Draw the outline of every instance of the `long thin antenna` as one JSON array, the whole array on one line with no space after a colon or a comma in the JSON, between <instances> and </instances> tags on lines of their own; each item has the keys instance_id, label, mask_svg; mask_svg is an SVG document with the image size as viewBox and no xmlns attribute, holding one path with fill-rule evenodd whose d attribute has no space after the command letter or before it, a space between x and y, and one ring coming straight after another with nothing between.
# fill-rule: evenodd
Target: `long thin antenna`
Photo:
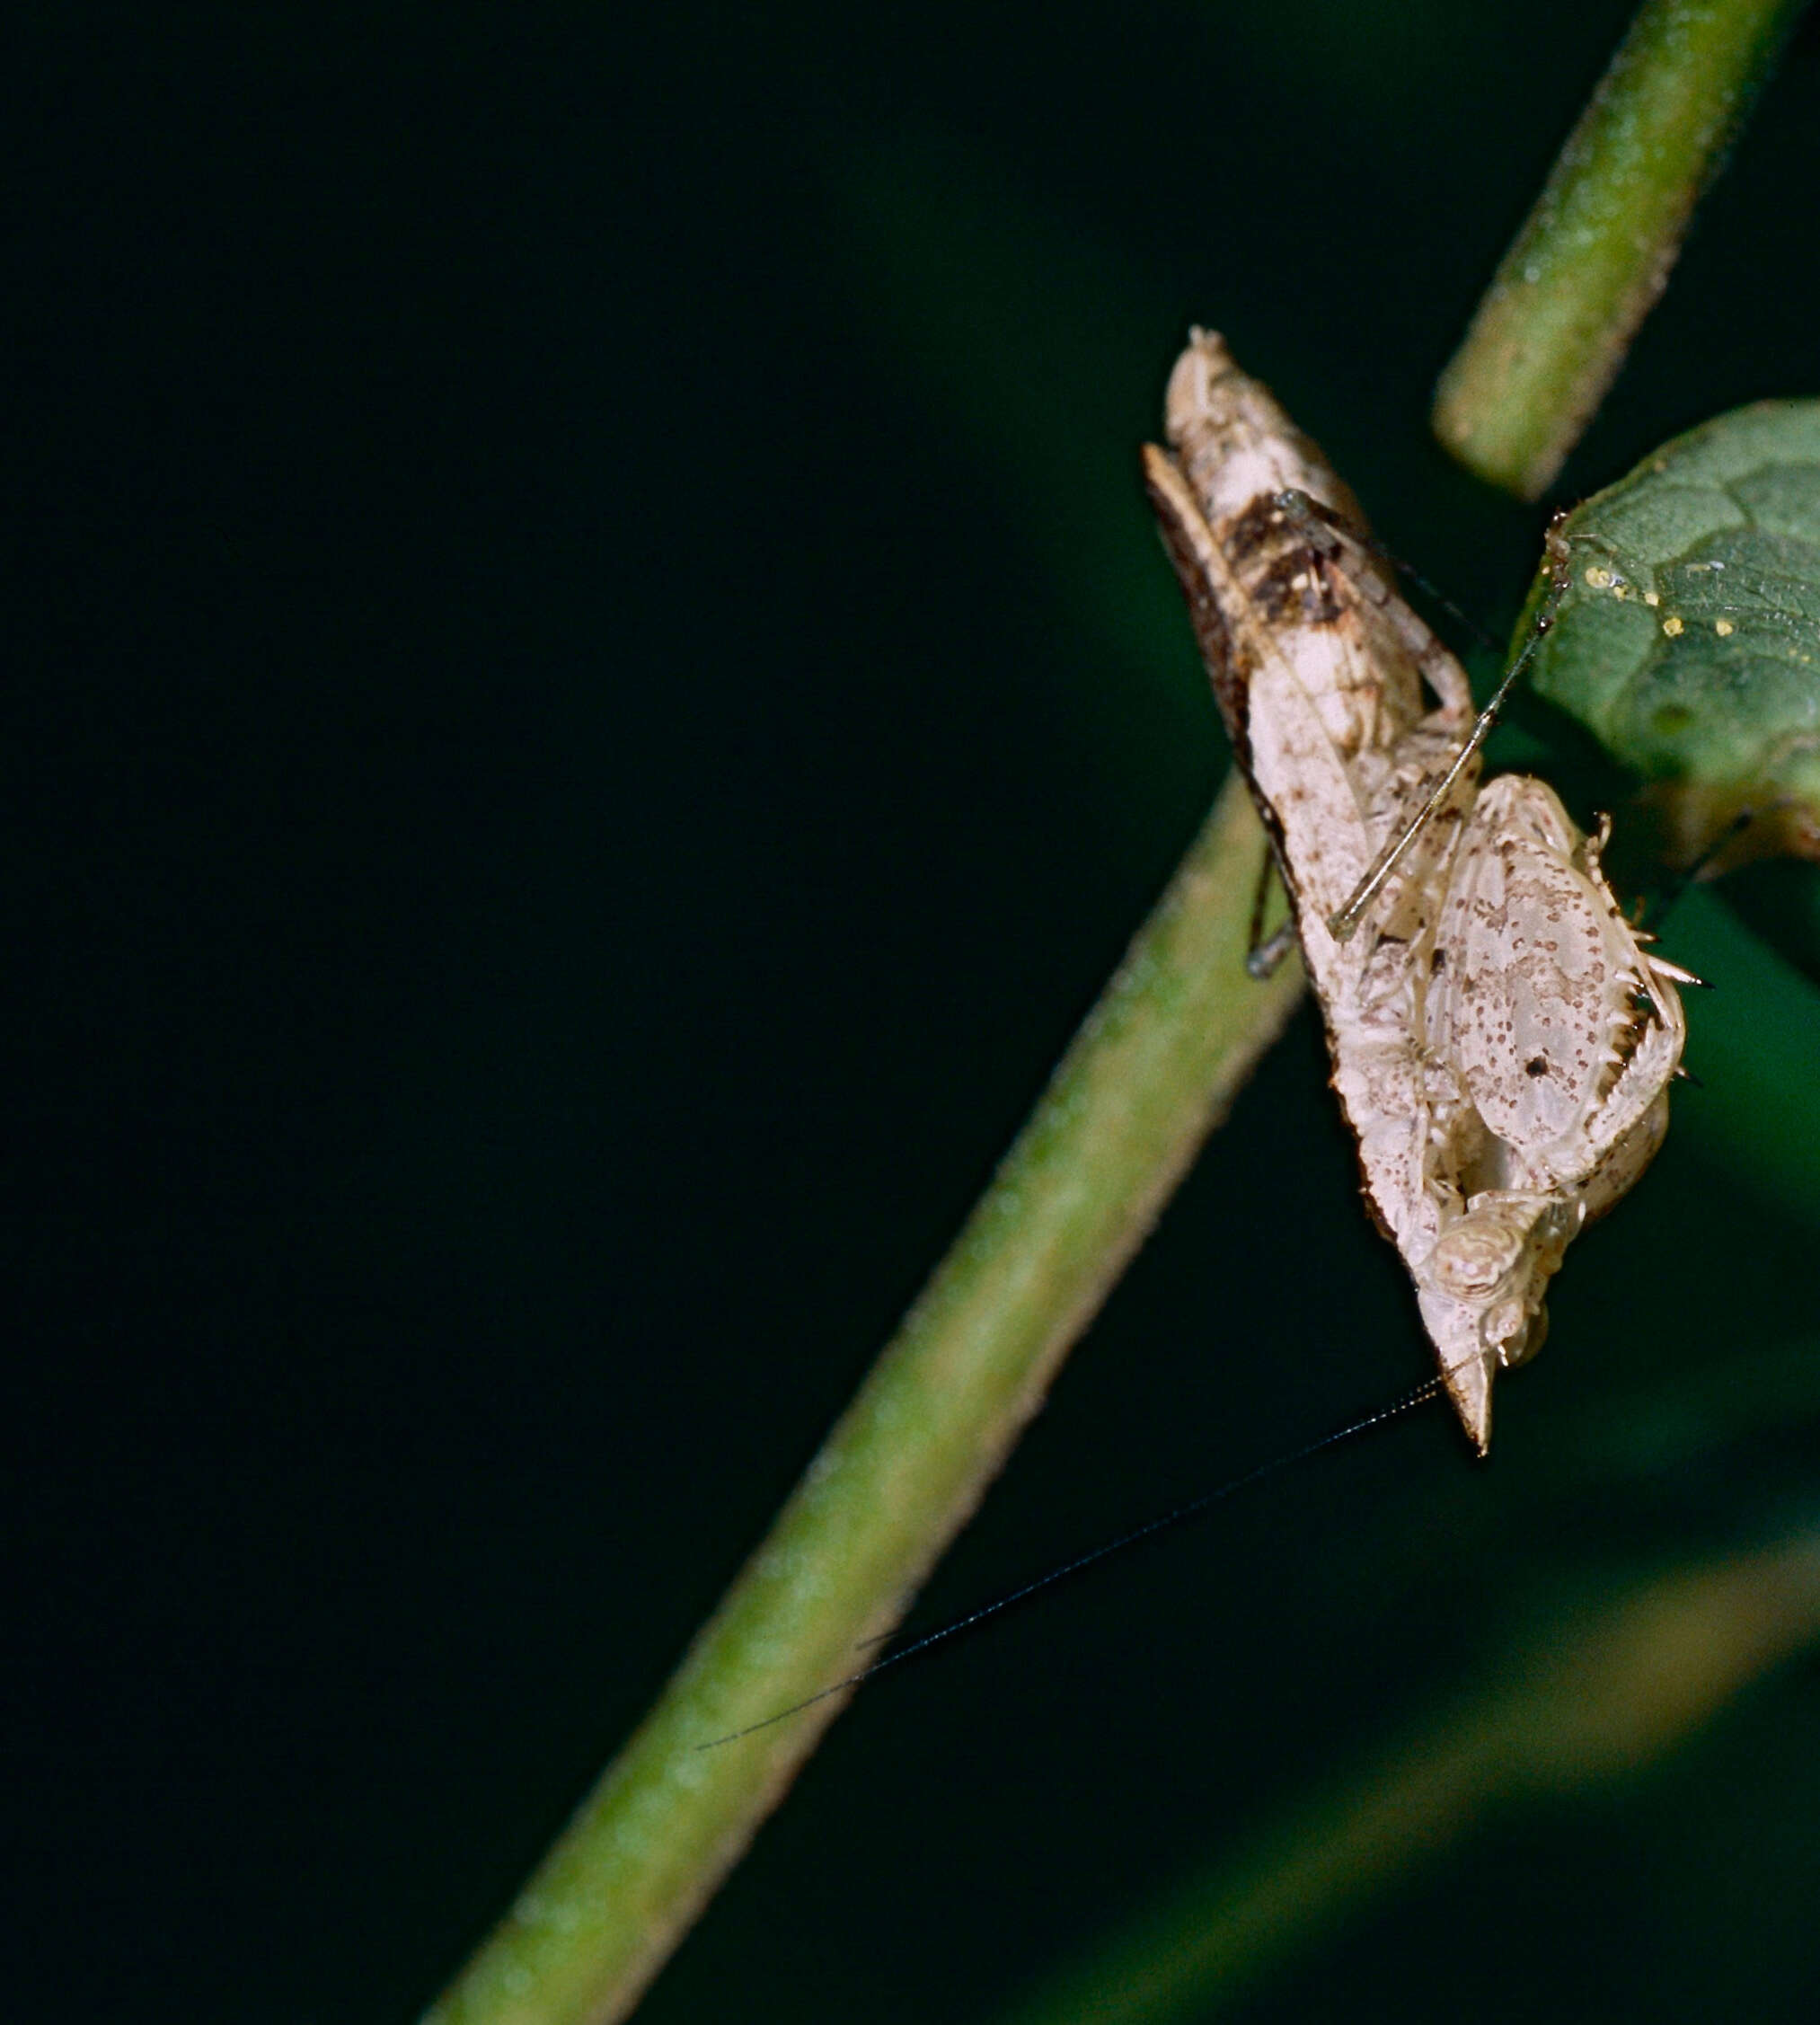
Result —
<instances>
[{"instance_id":1,"label":"long thin antenna","mask_svg":"<svg viewBox=\"0 0 1820 2025\"><path fill-rule=\"evenodd\" d=\"M951 1640L1098 1563L1198 1517L1232 1496L1266 1478L1409 1413L1443 1392L1447 1373L1425 1381L1384 1408L1262 1463L1210 1490L1169 1510L952 1621L882 1658L757 1722L696 1746L699 1750L714 1749L761 1731Z\"/></svg>"},{"instance_id":2,"label":"long thin antenna","mask_svg":"<svg viewBox=\"0 0 1820 2025\"><path fill-rule=\"evenodd\" d=\"M1459 778L1495 726L1503 703L1540 643L1540 628L1508 669L1448 767L1416 817L1381 853L1344 906L1329 919L1328 929L1337 941L1347 942L1400 862L1430 821L1446 803Z\"/></svg>"},{"instance_id":3,"label":"long thin antenna","mask_svg":"<svg viewBox=\"0 0 1820 2025\"><path fill-rule=\"evenodd\" d=\"M1348 941L1411 845L1448 800L1461 774L1495 726L1506 699L1554 623L1568 588L1566 542L1560 531L1566 514L1556 514L1544 546L1551 568L1551 585L1533 619L1529 639L1506 671L1455 756L1416 817L1384 847L1343 906L1328 918L1327 927L1337 942Z\"/></svg>"},{"instance_id":4,"label":"long thin antenna","mask_svg":"<svg viewBox=\"0 0 1820 2025\"><path fill-rule=\"evenodd\" d=\"M1358 526L1327 504L1297 488L1278 496L1285 509L1318 520L1350 544L1368 553L1418 588L1429 601L1445 612L1485 650L1501 655L1505 645L1419 570L1377 538L1368 528ZM1286 502L1296 501L1292 509Z\"/></svg>"}]
</instances>

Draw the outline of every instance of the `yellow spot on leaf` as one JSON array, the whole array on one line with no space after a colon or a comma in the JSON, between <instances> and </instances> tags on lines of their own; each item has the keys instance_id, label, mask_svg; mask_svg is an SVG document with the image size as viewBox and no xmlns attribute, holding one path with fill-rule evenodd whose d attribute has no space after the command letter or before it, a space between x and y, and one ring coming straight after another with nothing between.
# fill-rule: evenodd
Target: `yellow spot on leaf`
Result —
<instances>
[{"instance_id":1,"label":"yellow spot on leaf","mask_svg":"<svg viewBox=\"0 0 1820 2025\"><path fill-rule=\"evenodd\" d=\"M1683 620L1677 616L1672 615L1662 622L1662 630L1665 634L1672 638L1680 636L1684 629Z\"/></svg>"},{"instance_id":2,"label":"yellow spot on leaf","mask_svg":"<svg viewBox=\"0 0 1820 2025\"><path fill-rule=\"evenodd\" d=\"M1734 631L1733 623L1727 619L1720 618L1715 622L1715 632L1720 637L1729 637Z\"/></svg>"}]
</instances>

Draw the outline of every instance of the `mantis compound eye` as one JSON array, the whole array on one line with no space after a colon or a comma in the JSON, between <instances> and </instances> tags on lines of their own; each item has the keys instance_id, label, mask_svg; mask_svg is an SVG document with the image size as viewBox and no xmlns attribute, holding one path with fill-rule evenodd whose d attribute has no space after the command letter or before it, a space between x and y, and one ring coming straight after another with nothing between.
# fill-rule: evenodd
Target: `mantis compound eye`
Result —
<instances>
[{"instance_id":1,"label":"mantis compound eye","mask_svg":"<svg viewBox=\"0 0 1820 2025\"><path fill-rule=\"evenodd\" d=\"M1656 1149L1685 1031L1671 972L1649 956L1600 870L1607 827L1586 838L1544 782L1513 774L1480 786L1480 747L1506 696L1573 588L1563 548L1553 544L1530 633L1483 712L1460 664L1390 586L1343 483L1263 386L1241 372L1219 338L1197 330L1172 371L1164 403L1168 449L1144 449L1144 480L1236 756L1265 823L1327 1029L1339 1093L1374 1216L1409 1265L1447 1392L1474 1446L1486 1449L1494 1373L1530 1357L1542 1341L1542 1292L1579 1227L1629 1190ZM1263 940L1259 907L1248 968L1267 976L1278 939ZM1617 597L1618 577L1601 562L1604 603ZM1646 605L1640 621L1653 641L1660 630Z\"/></svg>"}]
</instances>

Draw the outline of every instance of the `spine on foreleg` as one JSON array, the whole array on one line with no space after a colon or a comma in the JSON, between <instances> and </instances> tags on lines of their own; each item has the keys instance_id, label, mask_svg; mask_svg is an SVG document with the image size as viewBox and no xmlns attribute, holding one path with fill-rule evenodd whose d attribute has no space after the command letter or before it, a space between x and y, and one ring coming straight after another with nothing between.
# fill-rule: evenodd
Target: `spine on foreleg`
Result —
<instances>
[{"instance_id":1,"label":"spine on foreleg","mask_svg":"<svg viewBox=\"0 0 1820 2025\"><path fill-rule=\"evenodd\" d=\"M1477 747L1489 719L1474 721L1470 686L1458 664L1377 573L1350 495L1264 388L1237 370L1220 339L1197 331L1169 381L1166 450L1145 448L1144 477L1233 747L1277 854L1329 1036L1336 1088L1357 1142L1365 1191L1374 1216L1404 1257L1454 1406L1480 1452L1488 1444L1493 1374L1534 1352L1546 1326L1543 1293L1574 1234L1630 1188L1658 1143L1683 1032L1674 968L1644 954L1599 871L1599 840L1581 836L1542 783L1506 778L1479 794Z\"/></svg>"}]
</instances>

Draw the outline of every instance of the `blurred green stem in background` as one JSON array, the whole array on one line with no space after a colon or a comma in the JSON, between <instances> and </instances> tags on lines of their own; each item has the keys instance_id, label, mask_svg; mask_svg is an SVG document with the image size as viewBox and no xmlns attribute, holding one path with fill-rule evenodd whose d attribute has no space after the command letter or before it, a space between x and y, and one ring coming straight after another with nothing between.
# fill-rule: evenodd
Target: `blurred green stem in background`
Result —
<instances>
[{"instance_id":1,"label":"blurred green stem in background","mask_svg":"<svg viewBox=\"0 0 1820 2025\"><path fill-rule=\"evenodd\" d=\"M661 1697L490 1937L428 2017L440 2025L589 2025L625 2016L813 1749L845 1694L708 1751L701 1746L774 1716L865 1665L862 1645L893 1628L933 1563L970 1515L1044 1394L1066 1351L1089 1323L1213 1126L1285 1023L1303 988L1298 959L1259 985L1244 971L1252 898L1264 861L1264 839L1242 782L1234 775L949 1253Z\"/></svg>"},{"instance_id":2,"label":"blurred green stem in background","mask_svg":"<svg viewBox=\"0 0 1820 2025\"><path fill-rule=\"evenodd\" d=\"M1574 130L1438 385L1432 422L1437 437L1464 465L1491 483L1526 500L1539 497L1551 483L1615 376L1636 331L1665 286L1698 197L1720 164L1725 148L1801 11L1801 0L1646 0Z\"/></svg>"},{"instance_id":3,"label":"blurred green stem in background","mask_svg":"<svg viewBox=\"0 0 1820 2025\"><path fill-rule=\"evenodd\" d=\"M1763 1550L1664 1574L1588 1603L1508 1658L1478 1695L1429 1725L1422 1737L1262 1842L1250 1855L1189 1883L1089 1962L1007 2016L1003 2025L1158 2025L1179 2018L1203 2019L1242 1997L1293 1955L1296 1959L1437 1861L1493 1808L1533 1800L1632 1771L1673 1749L1775 1664L1820 1640L1820 1534L1806 1529Z\"/></svg>"}]
</instances>

